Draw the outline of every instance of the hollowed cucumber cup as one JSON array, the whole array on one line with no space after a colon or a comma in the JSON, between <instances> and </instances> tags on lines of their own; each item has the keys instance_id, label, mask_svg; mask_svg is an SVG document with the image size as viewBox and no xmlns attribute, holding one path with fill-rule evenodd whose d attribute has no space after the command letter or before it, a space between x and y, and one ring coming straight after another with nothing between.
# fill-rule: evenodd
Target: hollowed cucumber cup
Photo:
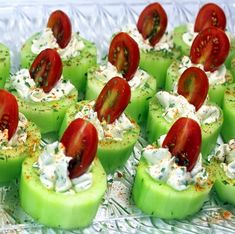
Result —
<instances>
[{"instance_id":1,"label":"hollowed cucumber cup","mask_svg":"<svg viewBox=\"0 0 235 234\"><path fill-rule=\"evenodd\" d=\"M0 43L0 88L3 88L5 84L6 80L8 80L10 75L10 52L8 48L4 45Z\"/></svg>"}]
</instances>

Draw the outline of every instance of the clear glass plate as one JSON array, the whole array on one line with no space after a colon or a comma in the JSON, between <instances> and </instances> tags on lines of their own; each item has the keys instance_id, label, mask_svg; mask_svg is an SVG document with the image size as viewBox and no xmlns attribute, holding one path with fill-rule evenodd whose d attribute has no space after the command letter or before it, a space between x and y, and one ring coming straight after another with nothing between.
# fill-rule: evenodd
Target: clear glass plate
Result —
<instances>
[{"instance_id":1,"label":"clear glass plate","mask_svg":"<svg viewBox=\"0 0 235 234\"><path fill-rule=\"evenodd\" d=\"M78 3L74 1L52 1L48 3L45 1L15 1L10 4L0 1L0 41L10 47L12 59L12 72L15 72L19 66L19 51L24 41L34 33L41 30L45 27L49 13L56 9L61 9L67 12L72 21L74 31L78 31L86 38L96 43L99 53L99 58L102 58L106 53L111 35L115 32L119 31L124 25L131 23L135 23L140 12L148 2L130 0L125 3L121 3L116 1L81 1ZM105 195L105 198L92 225L84 230L75 230L68 233L92 233L96 232L109 233L189 233L235 233L235 226L234 207L221 203L213 192L210 197L210 200L205 203L200 212L195 215L184 220L163 220L145 215L135 207L130 197L130 193L136 168L142 147L147 143L141 138L140 138L131 156L123 170L108 178L108 189ZM63 233L63 230L56 230L47 228L35 222L20 209L18 194L18 181L15 181L7 187L0 187L0 233ZM169 23L168 28L169 32L173 27L186 22L193 22L196 14L203 1L178 1L161 1L168 14ZM224 9L227 16L228 31L234 34L235 28L235 0L229 1L215 1ZM47 141L51 141L51 137L43 139L42 145Z\"/></svg>"}]
</instances>

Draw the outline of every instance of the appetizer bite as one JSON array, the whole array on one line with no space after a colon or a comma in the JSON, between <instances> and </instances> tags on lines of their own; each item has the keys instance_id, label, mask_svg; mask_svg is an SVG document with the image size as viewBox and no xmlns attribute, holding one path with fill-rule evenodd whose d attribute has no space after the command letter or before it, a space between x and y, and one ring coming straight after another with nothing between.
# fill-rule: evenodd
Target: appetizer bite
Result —
<instances>
[{"instance_id":1,"label":"appetizer bite","mask_svg":"<svg viewBox=\"0 0 235 234\"><path fill-rule=\"evenodd\" d=\"M123 166L129 157L139 136L140 129L134 120L130 120L123 112L127 106L131 98L131 92L130 87L127 81L120 77L115 77L109 80L102 90L96 101L84 101L78 102L75 106L71 106L66 112L59 134L61 136L70 122L77 118L85 119L93 123L98 132L99 141L97 155L107 173L112 173L118 168Z\"/></svg>"},{"instance_id":2,"label":"appetizer bite","mask_svg":"<svg viewBox=\"0 0 235 234\"><path fill-rule=\"evenodd\" d=\"M181 61L174 61L169 68L167 72L166 83L165 88L168 92L176 89L176 85L178 80L180 76L187 68L192 67L198 67L205 71L209 80L210 87L209 88L209 100L221 106L225 89L228 84L233 82L233 78L230 72L225 68L224 62L229 52L229 41L227 35L220 29L214 27L210 27L205 29L200 32L194 40L191 49L190 53L190 57L184 56Z\"/></svg>"},{"instance_id":3,"label":"appetizer bite","mask_svg":"<svg viewBox=\"0 0 235 234\"><path fill-rule=\"evenodd\" d=\"M23 114L18 112L18 106L16 98L10 93L5 90L0 89L0 145L0 184L4 184L10 182L10 181L19 177L23 160L27 157L33 156L39 145L40 141L40 133L36 126L28 121Z\"/></svg>"},{"instance_id":4,"label":"appetizer bite","mask_svg":"<svg viewBox=\"0 0 235 234\"><path fill-rule=\"evenodd\" d=\"M96 152L98 143L98 136L95 127L88 121L81 119L76 119L70 123L63 136L60 142L56 142L46 145L44 149L35 157L28 158L24 161L22 169L20 185L20 202L23 209L38 222L47 226L57 228L71 229L87 227L90 224L95 216L106 189L106 175L99 161L96 156Z\"/></svg>"},{"instance_id":5,"label":"appetizer bite","mask_svg":"<svg viewBox=\"0 0 235 234\"><path fill-rule=\"evenodd\" d=\"M162 89L165 85L165 79L167 70L173 60L178 54L173 46L172 34L166 31L168 21L166 12L163 8L159 3L155 2L148 5L141 13L138 19L137 25L128 25L122 30L129 34L137 43L140 49L140 68L144 70L155 78L157 82L157 89Z\"/></svg>"},{"instance_id":6,"label":"appetizer bite","mask_svg":"<svg viewBox=\"0 0 235 234\"><path fill-rule=\"evenodd\" d=\"M97 97L102 89L109 80L116 76L121 77L126 80L127 80L131 88L132 93L130 102L125 111L128 115L134 119L139 123L144 123L146 119L148 107L148 99L154 95L156 91L156 80L151 76L142 70L138 69L139 61L139 49L137 43L126 33L123 32L119 33L113 38L109 48L108 61L106 65L101 65L93 68L88 71L86 94L86 99L91 100L97 98Z\"/></svg>"},{"instance_id":7,"label":"appetizer bite","mask_svg":"<svg viewBox=\"0 0 235 234\"><path fill-rule=\"evenodd\" d=\"M215 151L210 160L210 164L208 166L208 171L214 179L215 180L214 185L215 190L218 196L223 202L227 202L232 204L235 205L235 150L235 139L231 139L228 143L220 145Z\"/></svg>"},{"instance_id":8,"label":"appetizer bite","mask_svg":"<svg viewBox=\"0 0 235 234\"><path fill-rule=\"evenodd\" d=\"M11 76L9 83L9 89L16 95L20 110L27 118L38 126L42 134L50 132L57 132L59 129L67 109L69 107L77 102L78 96L76 88L68 80L64 80L62 76L62 62L60 57L56 50L50 49L45 49L34 60L29 70L27 69L22 69L15 74Z\"/></svg>"},{"instance_id":9,"label":"appetizer bite","mask_svg":"<svg viewBox=\"0 0 235 234\"><path fill-rule=\"evenodd\" d=\"M10 52L8 48L4 45L1 42L0 45L0 77L0 88L4 88L5 82L9 79L10 73Z\"/></svg>"},{"instance_id":10,"label":"appetizer bite","mask_svg":"<svg viewBox=\"0 0 235 234\"><path fill-rule=\"evenodd\" d=\"M201 126L202 136L202 145L201 150L202 156L206 158L215 145L223 123L223 114L221 109L216 104L206 103L205 102L207 96L209 85L208 78L204 71L196 67L190 67L185 70L181 76L178 82L177 94L160 91L149 101L149 109L147 122L146 133L148 140L151 143L157 140L162 135L166 134L174 122L181 117L188 117L194 119Z\"/></svg>"},{"instance_id":11,"label":"appetizer bite","mask_svg":"<svg viewBox=\"0 0 235 234\"><path fill-rule=\"evenodd\" d=\"M211 182L205 169L202 164L202 158L200 153L201 139L201 132L200 127L196 121L192 119L183 117L177 120L171 128L160 147L150 145L143 149L141 158L138 166L133 188L132 193L135 204L145 213L154 216L166 219L182 219L199 211L203 204L207 199L212 186Z\"/></svg>"},{"instance_id":12,"label":"appetizer bite","mask_svg":"<svg viewBox=\"0 0 235 234\"><path fill-rule=\"evenodd\" d=\"M60 55L62 59L63 65L63 76L65 80L70 80L72 84L76 87L80 95L85 92L86 80L86 76L88 68L96 64L97 54L96 48L94 44L86 40L79 35L79 33L72 33L72 28L70 20L68 16L61 10L57 10L52 12L47 22L47 26L41 33L37 33L28 39L22 47L21 50L21 66L24 68L29 68L37 55L42 51L48 48L55 49Z\"/></svg>"}]
</instances>

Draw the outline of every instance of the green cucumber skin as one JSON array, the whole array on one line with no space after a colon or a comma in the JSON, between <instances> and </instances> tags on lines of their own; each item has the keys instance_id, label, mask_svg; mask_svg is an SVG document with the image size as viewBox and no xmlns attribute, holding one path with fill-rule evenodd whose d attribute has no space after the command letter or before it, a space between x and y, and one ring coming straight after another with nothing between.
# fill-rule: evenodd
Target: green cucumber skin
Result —
<instances>
[{"instance_id":1,"label":"green cucumber skin","mask_svg":"<svg viewBox=\"0 0 235 234\"><path fill-rule=\"evenodd\" d=\"M85 48L81 51L79 55L75 57L68 60L63 60L63 75L64 79L69 80L70 80L73 85L75 86L78 91L84 93L86 85L87 73L88 68L93 66L96 64L97 56L97 52L95 44L88 41L82 38L83 43L85 44ZM32 43L35 38L40 34L36 33L25 42L21 49L21 67L24 68L29 68L34 60L37 54L33 54L31 50Z\"/></svg>"},{"instance_id":2,"label":"green cucumber skin","mask_svg":"<svg viewBox=\"0 0 235 234\"><path fill-rule=\"evenodd\" d=\"M147 163L142 159L139 164L136 175L132 192L132 196L135 203L137 207L141 209L144 213L161 218L168 219L182 219L199 211L203 204L207 199L212 186L209 184L202 188L198 188L195 186L190 186L187 190L181 191L174 190L174 189L162 182L154 180L147 172Z\"/></svg>"},{"instance_id":3,"label":"green cucumber skin","mask_svg":"<svg viewBox=\"0 0 235 234\"><path fill-rule=\"evenodd\" d=\"M160 136L166 134L169 130L173 123L174 122L171 123L167 121L163 118L164 110L161 106L156 97L154 97L150 100L149 105L149 110L147 122L146 131L147 138L150 143L152 143L159 139ZM202 142L201 151L203 158L207 158L207 157L214 147L216 143L217 139L222 127L223 121L223 114L222 110L218 107L220 110L221 118L217 121L215 123L202 125Z\"/></svg>"},{"instance_id":4,"label":"green cucumber skin","mask_svg":"<svg viewBox=\"0 0 235 234\"><path fill-rule=\"evenodd\" d=\"M230 71L228 69L226 72L226 78L227 82L223 84L215 85L210 85L208 93L209 99L212 102L220 106L221 107L222 105L224 93L227 86L228 85L233 82L233 77ZM169 92L172 91L173 91L175 83L177 82L180 77L179 71L178 70L180 62L181 61L174 61L170 66L167 71L166 79L165 90Z\"/></svg>"},{"instance_id":5,"label":"green cucumber skin","mask_svg":"<svg viewBox=\"0 0 235 234\"><path fill-rule=\"evenodd\" d=\"M156 79L151 76L150 76L148 80L148 81L143 88L138 88L131 92L131 98L130 102L125 110L125 113L132 118L139 124L144 124L146 121L148 110L148 104L149 100L156 92ZM98 77L94 74L98 68L96 66L95 68L91 68L88 72L87 81L87 85L85 99L87 100L91 100L96 99L101 91L105 84L99 79L96 78Z\"/></svg>"},{"instance_id":6,"label":"green cucumber skin","mask_svg":"<svg viewBox=\"0 0 235 234\"><path fill-rule=\"evenodd\" d=\"M135 127L124 134L124 137L122 141L116 141L111 139L106 141L99 141L97 153L99 159L107 174L115 172L117 169L123 167L126 162L130 156L130 155L133 150L135 144L136 144L140 131L140 129L138 125L133 122L135 125ZM77 112L81 109L83 105L88 103L89 102L85 100L78 103L74 106L68 109L66 113L59 132L59 138L61 138L65 130L68 126L74 119Z\"/></svg>"},{"instance_id":7,"label":"green cucumber skin","mask_svg":"<svg viewBox=\"0 0 235 234\"><path fill-rule=\"evenodd\" d=\"M173 41L174 45L177 49L181 51L181 55L183 56L184 55L189 56L190 54L190 48L191 50L190 46L189 46L184 42L182 38L183 34L187 32L188 31L187 29L187 25L181 25L177 27L176 26L174 30L173 31Z\"/></svg>"},{"instance_id":8,"label":"green cucumber skin","mask_svg":"<svg viewBox=\"0 0 235 234\"><path fill-rule=\"evenodd\" d=\"M35 124L29 122L29 125L26 130L28 136L25 144L17 147L18 148L14 148L5 150L0 150L0 185L7 184L14 179L15 179L20 176L22 161L27 157L32 157L35 153L36 150L39 145L40 141L41 138L39 129L37 128Z\"/></svg>"},{"instance_id":9,"label":"green cucumber skin","mask_svg":"<svg viewBox=\"0 0 235 234\"><path fill-rule=\"evenodd\" d=\"M235 83L228 86L225 92L223 103L224 122L223 124L221 133L223 138L225 142L227 142L231 139L234 139L235 137Z\"/></svg>"},{"instance_id":10,"label":"green cucumber skin","mask_svg":"<svg viewBox=\"0 0 235 234\"><path fill-rule=\"evenodd\" d=\"M39 223L55 228L72 229L83 228L89 225L92 221L96 214L105 192L107 186L106 183L106 175L99 161L95 158L92 170L93 175L91 187L86 190L79 192L74 195L63 194L48 190L41 183L35 168L31 167L36 160L35 158L27 158L23 164L20 185L20 203L23 209Z\"/></svg>"},{"instance_id":11,"label":"green cucumber skin","mask_svg":"<svg viewBox=\"0 0 235 234\"><path fill-rule=\"evenodd\" d=\"M66 111L70 106L75 104L77 101L78 97L77 90L73 89L70 93L61 99L57 101L46 102L40 102L36 103L32 101L27 101L17 96L17 93L14 93L17 99L20 111L21 112L26 116L26 118L35 123L39 128L41 132L41 134L44 134L50 132L57 132L60 128L62 122Z\"/></svg>"},{"instance_id":12,"label":"green cucumber skin","mask_svg":"<svg viewBox=\"0 0 235 234\"><path fill-rule=\"evenodd\" d=\"M4 45L0 43L0 88L3 88L5 84L6 81L9 80L10 72L10 52L8 48Z\"/></svg>"},{"instance_id":13,"label":"green cucumber skin","mask_svg":"<svg viewBox=\"0 0 235 234\"><path fill-rule=\"evenodd\" d=\"M234 50L232 57L231 55L230 66L229 68L231 73L233 77L233 83L235 80L235 47Z\"/></svg>"},{"instance_id":14,"label":"green cucumber skin","mask_svg":"<svg viewBox=\"0 0 235 234\"><path fill-rule=\"evenodd\" d=\"M165 83L166 73L168 68L173 61L173 53L161 51L147 51L141 50L140 59L140 65L139 63L140 68L144 70L149 74L153 76L156 80L157 90L163 89L165 87Z\"/></svg>"}]
</instances>

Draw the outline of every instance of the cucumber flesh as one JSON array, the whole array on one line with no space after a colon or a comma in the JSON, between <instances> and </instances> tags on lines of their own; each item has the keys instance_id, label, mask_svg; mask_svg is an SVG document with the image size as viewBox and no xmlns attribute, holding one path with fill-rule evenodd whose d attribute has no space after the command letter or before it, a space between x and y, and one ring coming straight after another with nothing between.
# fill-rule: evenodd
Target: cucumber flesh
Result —
<instances>
[{"instance_id":1,"label":"cucumber flesh","mask_svg":"<svg viewBox=\"0 0 235 234\"><path fill-rule=\"evenodd\" d=\"M22 161L27 157L32 157L35 153L36 150L39 145L41 138L39 130L36 126L35 124L29 122L29 125L28 125L26 130L27 134L27 139L25 144L14 147L11 149L3 150L2 148L0 151L0 183L1 185L6 184L20 176Z\"/></svg>"},{"instance_id":2,"label":"cucumber flesh","mask_svg":"<svg viewBox=\"0 0 235 234\"><path fill-rule=\"evenodd\" d=\"M132 192L134 202L144 213L161 218L168 219L182 219L199 211L203 204L208 198L208 195L212 186L209 182L204 188L191 185L189 188L183 191L178 191L172 188L163 182L155 180L148 174L147 169L147 163L142 159L139 164L136 175Z\"/></svg>"},{"instance_id":3,"label":"cucumber flesh","mask_svg":"<svg viewBox=\"0 0 235 234\"><path fill-rule=\"evenodd\" d=\"M96 214L106 189L106 175L99 161L95 158L93 167L91 171L92 173L92 185L87 189L72 195L59 193L49 190L42 185L38 175L37 169L32 166L36 160L36 156L25 160L23 164L20 185L20 203L23 209L39 223L50 227L57 228L70 229L83 228L89 225L92 221Z\"/></svg>"},{"instance_id":4,"label":"cucumber flesh","mask_svg":"<svg viewBox=\"0 0 235 234\"><path fill-rule=\"evenodd\" d=\"M8 48L4 45L0 43L0 74L0 88L3 88L5 84L6 80L9 80L10 72L10 52Z\"/></svg>"}]
</instances>

